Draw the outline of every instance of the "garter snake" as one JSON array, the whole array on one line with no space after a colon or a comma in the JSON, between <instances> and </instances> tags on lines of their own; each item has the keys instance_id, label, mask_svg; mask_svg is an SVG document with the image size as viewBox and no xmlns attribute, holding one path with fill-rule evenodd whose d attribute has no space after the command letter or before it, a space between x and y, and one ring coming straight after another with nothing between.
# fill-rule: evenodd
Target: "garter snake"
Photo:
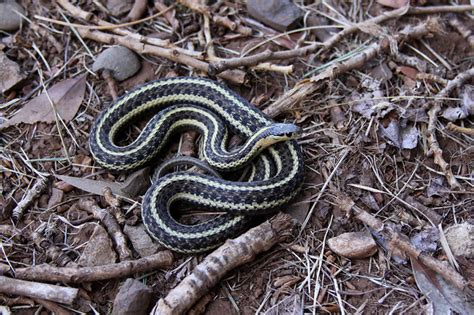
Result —
<instances>
[{"instance_id":1,"label":"garter snake","mask_svg":"<svg viewBox=\"0 0 474 315\"><path fill-rule=\"evenodd\" d=\"M177 252L190 253L202 252L214 248L228 238L233 237L246 225L250 216L267 213L288 202L296 195L303 179L303 161L301 151L295 140L300 130L295 125L275 123L237 94L218 83L207 79L192 77L179 77L154 81L141 86L119 98L100 114L92 127L89 142L91 153L98 164L113 171L129 171L139 168L152 161L175 133L187 130L197 130L201 135L200 157L213 168L224 173L237 170L250 163L254 156L259 156L250 176L250 181L240 182L197 173L175 172L160 178L146 192L142 204L142 219L149 233L163 245ZM205 222L194 225L185 225L174 219L170 212L171 204L180 201L212 211L227 212ZM116 140L122 130L147 112L155 114L133 142L125 145L118 145ZM232 133L247 141L236 150L227 150L227 127Z\"/></svg>"}]
</instances>

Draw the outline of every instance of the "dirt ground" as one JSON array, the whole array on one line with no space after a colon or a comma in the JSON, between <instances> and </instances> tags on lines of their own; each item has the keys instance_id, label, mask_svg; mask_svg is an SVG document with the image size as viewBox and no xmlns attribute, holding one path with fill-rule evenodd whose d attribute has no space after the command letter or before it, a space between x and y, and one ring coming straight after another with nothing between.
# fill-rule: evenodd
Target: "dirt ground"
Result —
<instances>
[{"instance_id":1,"label":"dirt ground","mask_svg":"<svg viewBox=\"0 0 474 315\"><path fill-rule=\"evenodd\" d=\"M191 305L190 314L409 314L452 311L467 314L474 309L472 300L474 179L474 75L473 64L474 36L473 7L467 8L468 0L452 6L442 1L411 1L412 8L401 7L405 1L295 1L296 23L283 29L250 13L245 1L60 1L18 1L24 11L20 28L0 32L0 207L1 265L0 298L3 314L89 313L120 314L127 306L112 306L135 301L135 312L147 313L207 257L170 254L169 261L150 271L141 266L132 273L121 271L109 278L93 278L108 271L100 267L89 273L91 281L57 280L47 277L66 267L73 276L82 266L109 266L155 256L161 248L147 236L141 224L140 205L143 193L127 190L128 198L118 198L113 187L104 193L104 186L134 188L149 181L148 172L131 175L110 172L96 164L89 150L88 136L95 117L117 97L145 82L165 77L204 76L220 81L279 122L293 122L304 129L300 140L305 159L305 180L299 198L282 210L294 219L294 226L270 249L259 253L253 260L233 269L208 290L201 289L197 304ZM94 63L103 51L115 45L125 46L133 56L120 62L130 69L135 61L140 69L118 80L113 71L97 71ZM163 160L176 155L196 155L199 136L188 131L169 146ZM147 287L117 296L126 278L135 278ZM189 211L182 215L184 222L194 223L211 215L202 209ZM44 283L55 284L56 297L37 295ZM143 121L125 132L129 142L146 125ZM27 268L44 264L53 268L47 271ZM24 291L14 278L29 281ZM271 215L256 220L254 227L268 219ZM272 21L276 16L260 9ZM74 300L60 299L71 293Z\"/></svg>"}]
</instances>

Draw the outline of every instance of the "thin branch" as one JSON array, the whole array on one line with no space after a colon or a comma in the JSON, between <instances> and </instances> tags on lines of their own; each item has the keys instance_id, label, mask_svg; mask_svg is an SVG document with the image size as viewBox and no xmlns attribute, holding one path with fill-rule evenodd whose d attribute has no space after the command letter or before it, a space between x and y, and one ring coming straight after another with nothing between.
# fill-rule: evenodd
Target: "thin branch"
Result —
<instances>
[{"instance_id":1,"label":"thin branch","mask_svg":"<svg viewBox=\"0 0 474 315\"><path fill-rule=\"evenodd\" d=\"M31 189L30 188L23 198L12 211L12 217L14 221L19 221L21 218L24 212L42 193L46 190L48 182L48 177L40 177L35 183Z\"/></svg>"},{"instance_id":2,"label":"thin branch","mask_svg":"<svg viewBox=\"0 0 474 315\"><path fill-rule=\"evenodd\" d=\"M166 297L158 301L151 314L184 314L190 308L228 273L237 267L253 260L257 254L261 253L269 249L288 235L293 225L292 219L288 214L279 213L269 220L256 227L251 229L242 235L235 239L226 241L226 243L205 258L180 284L170 291Z\"/></svg>"},{"instance_id":3,"label":"thin branch","mask_svg":"<svg viewBox=\"0 0 474 315\"><path fill-rule=\"evenodd\" d=\"M440 26L438 19L429 19L419 25L403 30L392 37L387 37L371 44L369 47L353 57L343 62L333 64L320 73L307 80L302 81L284 94L274 103L263 111L271 117L275 117L284 111L290 109L295 104L299 103L306 97L316 92L321 87L317 83L324 80L333 79L338 76L350 71L361 67L366 63L381 53L390 50L392 39L398 43L423 37L433 32L439 32Z\"/></svg>"},{"instance_id":4,"label":"thin branch","mask_svg":"<svg viewBox=\"0 0 474 315\"><path fill-rule=\"evenodd\" d=\"M461 87L467 80L470 80L474 75L474 67L464 72L460 73L452 80L447 83L446 87L439 92L436 96L436 101L429 103L430 107L428 114L429 118L427 131L430 150L434 157L434 162L441 168L447 179L452 189L460 188L461 186L457 180L448 164L442 156L443 152L440 147L436 135L436 123L438 120L438 114L441 110L442 106L442 100L447 98L453 89Z\"/></svg>"},{"instance_id":5,"label":"thin branch","mask_svg":"<svg viewBox=\"0 0 474 315\"><path fill-rule=\"evenodd\" d=\"M91 214L97 219L99 219L106 228L109 234L113 240L121 261L128 260L132 257L132 253L127 245L127 241L115 217L106 210L99 207L94 200L86 199L81 199L77 205L80 209L86 211Z\"/></svg>"},{"instance_id":6,"label":"thin branch","mask_svg":"<svg viewBox=\"0 0 474 315\"><path fill-rule=\"evenodd\" d=\"M462 291L469 290L469 282L453 268L449 265L445 264L438 260L422 252L411 245L406 236L400 234L369 213L360 208L347 196L340 192L337 192L334 201L340 208L346 211L348 215L352 216L366 224L372 229L381 234L389 240L388 244L401 250L410 256L418 260L429 268L437 273L446 280Z\"/></svg>"},{"instance_id":7,"label":"thin branch","mask_svg":"<svg viewBox=\"0 0 474 315\"><path fill-rule=\"evenodd\" d=\"M137 273L144 273L159 269L170 267L173 262L173 254L169 251L162 251L155 254L136 260L104 265L89 267L57 267L46 264L23 268L15 269L15 278L36 281L44 281L70 283L78 283L99 281L127 277ZM8 272L8 268L2 268L3 272Z\"/></svg>"},{"instance_id":8,"label":"thin branch","mask_svg":"<svg viewBox=\"0 0 474 315\"><path fill-rule=\"evenodd\" d=\"M143 43L134 38L131 38L127 36L120 36L97 31L93 31L82 29L77 29L80 35L85 38L108 44L119 44L135 51L139 54L148 54L168 59L172 61L186 65L198 70L208 73L209 71L209 63L194 58L188 55L182 54L177 50L159 47ZM245 77L245 72L238 70L229 70L219 74L219 76L235 84L243 84Z\"/></svg>"}]
</instances>

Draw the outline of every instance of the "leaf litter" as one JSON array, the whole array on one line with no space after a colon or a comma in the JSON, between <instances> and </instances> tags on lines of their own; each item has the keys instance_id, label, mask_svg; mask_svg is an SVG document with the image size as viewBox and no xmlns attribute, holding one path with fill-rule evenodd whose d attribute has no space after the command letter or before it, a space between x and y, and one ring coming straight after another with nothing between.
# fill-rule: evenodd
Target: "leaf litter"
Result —
<instances>
[{"instance_id":1,"label":"leaf litter","mask_svg":"<svg viewBox=\"0 0 474 315\"><path fill-rule=\"evenodd\" d=\"M433 30L421 41L416 38L399 38L401 32L428 24L428 14L419 14L416 19L399 16L415 10L432 9L432 4L390 11L379 3L397 8L405 1L352 2L334 1L322 4L297 3L304 14L299 22L300 31L280 32L255 20L247 13L244 1L218 1L212 5L198 4L206 13L193 10L194 1L184 0L176 4L157 0L154 8L148 3L141 15L145 17L156 8L168 11L163 15L130 26L85 30L77 27L83 41L72 35L69 27L56 24L65 18L57 13L56 4L31 4L27 15L53 19L26 23L18 32L3 38L0 46L9 58L19 66L27 79L17 83L1 96L0 115L11 119L2 126L0 158L0 206L4 219L1 226L5 269L44 264L61 265L56 253L76 263L83 253L90 235L82 235L80 243L74 243L71 236L85 234L84 226L107 225L75 205L85 198L84 191L102 197L94 197L97 206L117 218L119 229L101 236L113 238L112 250L117 251L116 240L125 239L120 248L129 246L133 254L129 264L157 249L136 241L146 232L139 226L137 235L129 233L140 220L140 184L146 185L149 175L129 176L107 172L93 163L87 145L87 137L95 117L112 99L107 82L96 77L85 78L79 74L92 65L91 53L97 54L116 41L124 44L141 58L142 74L117 85L120 94L145 81L170 76L204 74L206 67L194 67L266 52L296 51L309 43L318 48L291 59L266 60L256 68L239 65L223 82L266 111L282 98L296 101L279 112L277 120L295 121L305 129L305 136L301 140L306 158L307 178L299 199L287 209L301 223L311 213L307 226L289 241L257 256L256 260L230 273L195 306L204 313L224 309L230 314L303 312L308 313L421 313L429 307L438 311L473 311L461 299L467 297L457 291L459 299L453 298L451 283L421 267L380 230L368 229L377 242L377 253L369 259L347 259L328 248L328 239L364 229L366 224L356 219L331 199L340 191L349 195L355 204L383 222L383 226L412 241L411 245L443 263L450 259L431 222L440 223L446 231L457 223L469 221L472 211L472 137L444 128L451 119L464 128L472 128L472 78L441 97L436 96L462 72L472 67L468 54L469 40L462 28L471 29L472 24L463 14L439 15L443 28ZM190 273L203 257L176 257L172 267L136 276L155 292L153 304ZM108 312L124 278L76 285L89 294L87 303L74 306L76 310ZM80 2L71 12L70 2L61 0L65 14L71 22L103 27L121 20L120 16L108 17L95 2ZM32 203L14 228L7 213L26 195L39 175L44 173L58 175ZM182 154L182 147L194 148L200 137L182 137L171 145L165 158ZM51 85L47 91L68 131L59 134L55 114L45 93L25 102L43 87L41 82ZM432 154L443 157L460 184L460 190L451 189L444 170L435 163ZM42 301L27 303L2 294L1 299L12 308L55 307ZM462 276L470 276L469 258L456 256ZM144 126L140 123L124 131L125 142L132 139ZM357 24L385 14L394 14L398 20ZM124 198L117 204L103 197L105 187ZM46 241L44 247L38 246L31 236L40 233ZM310 75L328 68L326 82ZM298 96L311 81L313 89L302 100ZM171 49L174 53L168 59L153 52ZM457 240L459 246L449 245L453 252L470 246ZM50 69L64 69L62 78L52 76ZM330 43L322 43L317 36L325 30ZM436 143L427 133L427 127L433 127ZM440 101L440 110L433 115L432 106ZM131 239L117 237L123 228ZM378 54L367 54L377 44ZM14 105L18 99L24 103L20 109ZM344 27L345 36L334 35ZM63 158L64 149L73 159ZM441 151L432 150L437 142ZM38 42L38 29L43 31ZM446 232L448 244L452 236ZM454 45L442 45L449 40Z\"/></svg>"}]
</instances>

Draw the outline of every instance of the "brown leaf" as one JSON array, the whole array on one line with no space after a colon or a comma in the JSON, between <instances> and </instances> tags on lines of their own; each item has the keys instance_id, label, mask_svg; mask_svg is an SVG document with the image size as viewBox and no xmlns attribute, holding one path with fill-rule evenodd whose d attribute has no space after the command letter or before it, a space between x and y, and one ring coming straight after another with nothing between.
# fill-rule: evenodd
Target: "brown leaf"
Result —
<instances>
[{"instance_id":1,"label":"brown leaf","mask_svg":"<svg viewBox=\"0 0 474 315\"><path fill-rule=\"evenodd\" d=\"M136 197L137 195L142 194L149 185L149 168L144 168L136 171L128 176L128 178L122 183L105 181L103 180L95 180L84 178L62 175L54 175L59 179L64 182L87 192L99 195L104 195L104 189L109 187L113 194L130 198Z\"/></svg>"},{"instance_id":2,"label":"brown leaf","mask_svg":"<svg viewBox=\"0 0 474 315\"><path fill-rule=\"evenodd\" d=\"M63 175L54 175L59 179L71 185L87 192L99 195L104 195L104 189L107 187L111 189L112 193L123 196L125 195L122 189L122 184L114 182L110 182L99 180L93 180L85 178L75 177Z\"/></svg>"},{"instance_id":3,"label":"brown leaf","mask_svg":"<svg viewBox=\"0 0 474 315\"><path fill-rule=\"evenodd\" d=\"M55 121L55 113L49 99L54 103L57 113L63 120L67 122L73 119L83 100L86 86L86 75L82 75L75 78L66 80L58 83L46 91L49 94L43 93L29 101L23 108L0 126L0 129L21 123L25 123L30 124L38 122L42 122L51 123Z\"/></svg>"}]
</instances>

